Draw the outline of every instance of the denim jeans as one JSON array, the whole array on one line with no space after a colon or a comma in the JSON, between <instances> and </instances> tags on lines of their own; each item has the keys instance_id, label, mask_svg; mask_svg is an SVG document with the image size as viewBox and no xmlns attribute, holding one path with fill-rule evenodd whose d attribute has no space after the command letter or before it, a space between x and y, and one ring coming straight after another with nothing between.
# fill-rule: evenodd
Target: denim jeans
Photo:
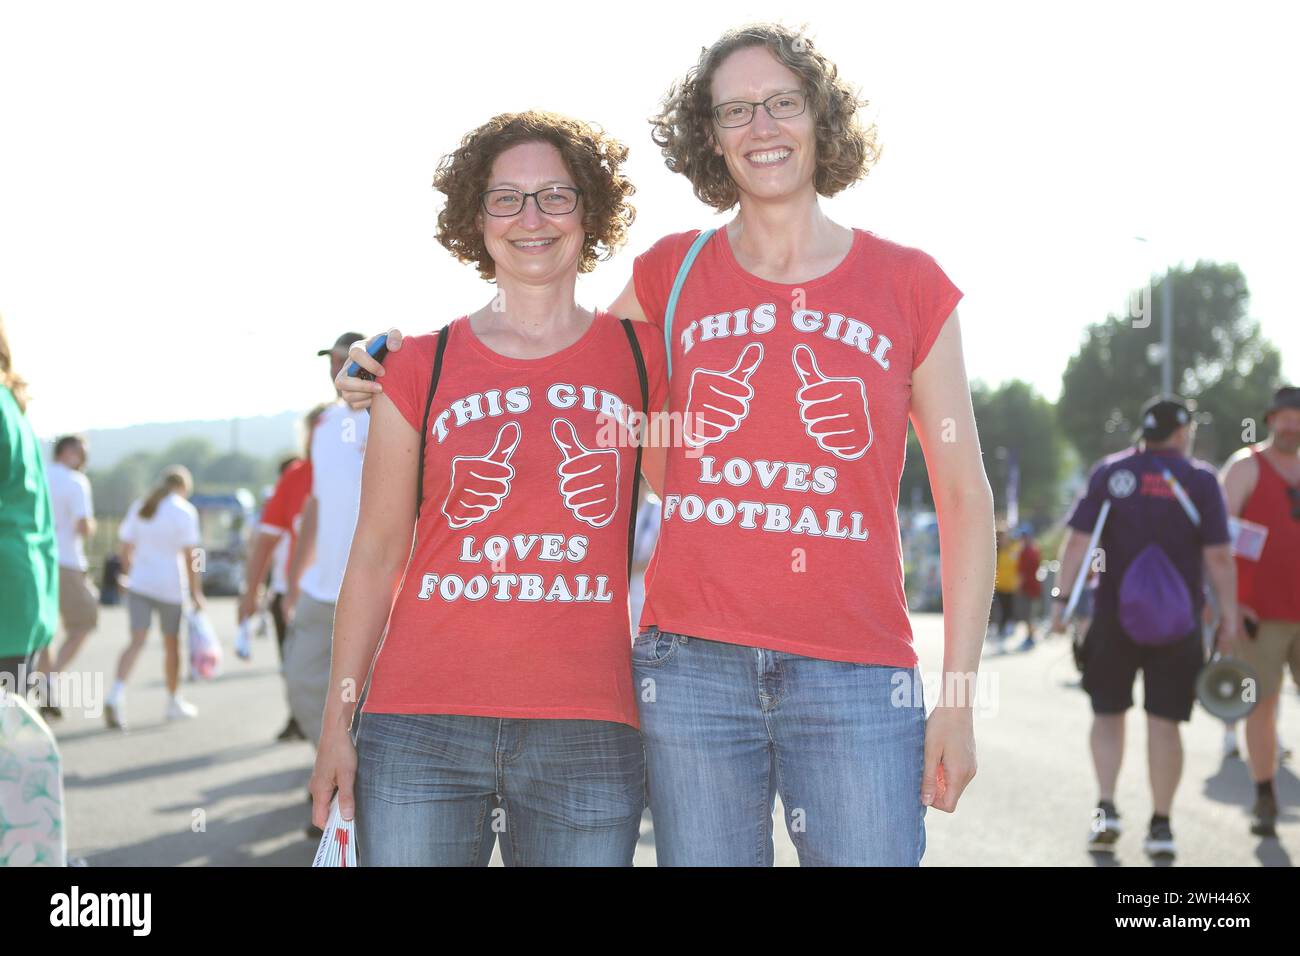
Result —
<instances>
[{"instance_id":1,"label":"denim jeans","mask_svg":"<svg viewBox=\"0 0 1300 956\"><path fill-rule=\"evenodd\" d=\"M781 796L789 833L803 865L918 865L925 850L924 807L920 802L926 718L919 669L838 662L684 636L652 628L636 637L632 655L647 762L648 793L659 865L768 866L773 864L772 816L776 794Z\"/></svg>"},{"instance_id":2,"label":"denim jeans","mask_svg":"<svg viewBox=\"0 0 1300 956\"><path fill-rule=\"evenodd\" d=\"M363 713L357 735L358 770L355 788L358 866L486 866L498 835L507 866L631 866L644 804L644 753L640 734L634 727L609 721L566 719L512 719L446 715Z\"/></svg>"}]
</instances>

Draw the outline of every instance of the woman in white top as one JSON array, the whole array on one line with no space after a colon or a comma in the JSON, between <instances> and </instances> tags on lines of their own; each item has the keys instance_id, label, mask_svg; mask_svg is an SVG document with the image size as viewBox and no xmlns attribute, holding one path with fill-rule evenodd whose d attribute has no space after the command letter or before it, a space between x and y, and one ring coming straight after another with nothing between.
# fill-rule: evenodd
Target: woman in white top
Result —
<instances>
[{"instance_id":1,"label":"woman in white top","mask_svg":"<svg viewBox=\"0 0 1300 956\"><path fill-rule=\"evenodd\" d=\"M180 666L179 637L182 606L188 594L196 610L204 607L198 556L201 539L197 509L187 500L193 489L192 477L186 468L176 464L164 470L157 484L146 497L133 502L119 531L123 565L129 576L126 587L131 643L119 659L116 680L105 705L105 718L110 727L124 728L124 685L146 640L155 609L165 641L165 679L170 700L165 713L166 720L195 717L198 710L179 695Z\"/></svg>"}]
</instances>

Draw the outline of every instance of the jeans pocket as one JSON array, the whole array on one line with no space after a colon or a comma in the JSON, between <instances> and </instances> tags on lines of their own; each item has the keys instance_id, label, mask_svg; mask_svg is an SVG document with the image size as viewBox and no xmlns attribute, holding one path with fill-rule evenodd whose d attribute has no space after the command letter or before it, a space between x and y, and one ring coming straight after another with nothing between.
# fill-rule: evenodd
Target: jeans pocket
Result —
<instances>
[{"instance_id":1,"label":"jeans pocket","mask_svg":"<svg viewBox=\"0 0 1300 956\"><path fill-rule=\"evenodd\" d=\"M634 666L643 667L656 667L665 664L676 652L682 640L680 635L662 631L655 626L639 634L632 644L632 661Z\"/></svg>"}]
</instances>

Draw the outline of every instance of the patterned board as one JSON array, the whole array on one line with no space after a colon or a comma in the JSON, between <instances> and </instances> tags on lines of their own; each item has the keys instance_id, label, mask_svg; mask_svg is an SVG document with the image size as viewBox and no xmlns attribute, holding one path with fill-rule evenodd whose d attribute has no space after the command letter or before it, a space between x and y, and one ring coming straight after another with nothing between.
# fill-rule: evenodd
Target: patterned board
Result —
<instances>
[{"instance_id":1,"label":"patterned board","mask_svg":"<svg viewBox=\"0 0 1300 956\"><path fill-rule=\"evenodd\" d=\"M36 711L21 696L0 692L0 866L66 865L66 837L63 826L63 784L60 754L52 732Z\"/></svg>"}]
</instances>

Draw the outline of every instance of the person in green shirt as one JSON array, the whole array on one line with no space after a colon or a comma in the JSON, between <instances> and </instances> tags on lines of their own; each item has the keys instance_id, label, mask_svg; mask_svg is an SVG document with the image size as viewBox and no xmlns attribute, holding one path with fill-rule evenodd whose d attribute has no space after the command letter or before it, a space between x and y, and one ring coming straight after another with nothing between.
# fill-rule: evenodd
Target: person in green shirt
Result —
<instances>
[{"instance_id":1,"label":"person in green shirt","mask_svg":"<svg viewBox=\"0 0 1300 956\"><path fill-rule=\"evenodd\" d=\"M57 549L52 509L40 444L26 416L26 383L13 370L11 353L4 325L0 318L0 689L27 694L26 682L36 654L52 641L58 622L58 588Z\"/></svg>"}]
</instances>

